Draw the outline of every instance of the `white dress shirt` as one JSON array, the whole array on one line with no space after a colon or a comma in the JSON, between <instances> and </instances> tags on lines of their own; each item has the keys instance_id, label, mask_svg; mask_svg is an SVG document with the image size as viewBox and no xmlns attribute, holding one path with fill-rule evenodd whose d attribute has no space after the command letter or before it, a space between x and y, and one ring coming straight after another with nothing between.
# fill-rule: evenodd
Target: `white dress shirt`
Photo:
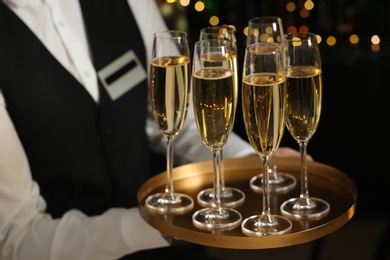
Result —
<instances>
[{"instance_id":1,"label":"white dress shirt","mask_svg":"<svg viewBox=\"0 0 390 260\"><path fill-rule=\"evenodd\" d=\"M50 215L44 213L46 207L45 200L41 197L38 184L33 181L26 155L7 112L4 99L0 89L0 259L115 259L127 254L141 250L166 246L168 245L159 232L146 223L141 217L137 208L128 209L113 208L98 216L89 217L77 210L69 210L61 219L52 219ZM84 30L83 20L78 0L3 0L37 36L52 54L87 90L97 103L99 98L96 72L92 64L88 43ZM196 129L192 108L190 107L186 121L180 134L175 140L175 163L180 164L212 159L212 154L204 146ZM153 32L165 30L166 26L154 0L128 0L145 43L148 61L151 56ZM224 157L235 157L253 154L251 146L233 133L224 150ZM152 146L156 151L165 152L166 142L157 128L150 111L146 129Z\"/></svg>"}]
</instances>

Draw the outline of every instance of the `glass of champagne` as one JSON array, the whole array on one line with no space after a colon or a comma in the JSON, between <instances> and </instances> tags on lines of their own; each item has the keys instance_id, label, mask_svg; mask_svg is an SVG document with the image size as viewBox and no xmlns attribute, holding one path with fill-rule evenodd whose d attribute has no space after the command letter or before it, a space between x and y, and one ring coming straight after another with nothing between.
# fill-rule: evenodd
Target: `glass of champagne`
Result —
<instances>
[{"instance_id":1,"label":"glass of champagne","mask_svg":"<svg viewBox=\"0 0 390 260\"><path fill-rule=\"evenodd\" d=\"M231 46L232 57L234 77L235 89L236 92L233 109L233 114L235 114L237 105L238 93L238 74L237 47L235 29L232 27L224 25L219 26L211 26L200 29L200 35L199 40L216 39L225 40L229 42ZM245 200L245 194L239 189L231 187L226 186L225 182L223 166L223 151L222 149L220 154L221 166L221 173L220 182L221 180L220 188L221 186L220 197L222 206L234 208L239 206L243 204ZM198 203L203 207L207 207L214 203L214 188L209 188L202 190L198 193L197 198Z\"/></svg>"},{"instance_id":2,"label":"glass of champagne","mask_svg":"<svg viewBox=\"0 0 390 260\"><path fill-rule=\"evenodd\" d=\"M247 46L257 43L274 43L280 45L284 32L282 20L280 17L274 16L262 16L258 17L255 17L249 20L248 27ZM296 186L297 181L295 177L289 173L278 171L275 155L270 155L269 180L269 191L275 193L286 193L294 189ZM250 179L250 186L253 191L257 193L263 193L263 174L261 173Z\"/></svg>"},{"instance_id":3,"label":"glass of champagne","mask_svg":"<svg viewBox=\"0 0 390 260\"><path fill-rule=\"evenodd\" d=\"M234 77L234 71L230 43L223 40L203 40L195 43L195 48L193 60L192 81L192 90L195 119L198 131L206 147L212 152L214 169L213 171L214 179L213 186L214 190L213 203L209 206L196 211L193 215L192 219L195 226L202 229L211 230L223 230L232 229L240 225L242 218L241 214L234 209L222 206L221 199L221 150L228 140L233 128L235 113L234 107L237 92L235 88Z\"/></svg>"},{"instance_id":4,"label":"glass of champagne","mask_svg":"<svg viewBox=\"0 0 390 260\"><path fill-rule=\"evenodd\" d=\"M284 132L285 124L285 114L286 96L285 79L283 67L283 61L280 46L272 43L256 43L246 47L243 70L242 81L242 97L243 115L246 132L249 140L255 151L260 157L262 161L263 183L263 208L261 214L254 215L244 219L241 225L242 232L246 235L251 236L265 236L285 234L290 232L292 228L292 224L290 220L282 216L272 214L270 208L269 171L269 163L270 157L278 148Z\"/></svg>"},{"instance_id":5,"label":"glass of champagne","mask_svg":"<svg viewBox=\"0 0 390 260\"><path fill-rule=\"evenodd\" d=\"M286 123L287 128L294 139L298 142L301 156L301 192L299 197L291 199L282 203L281 208L282 215L295 219L303 219L307 220L320 218L324 216L329 212L330 208L329 204L322 199L309 196L308 185L308 176L306 160L308 143L316 131L320 118L322 103L322 74L321 59L316 34L300 32L283 35L282 44L282 49L285 57L286 83L287 90Z\"/></svg>"},{"instance_id":6,"label":"glass of champagne","mask_svg":"<svg viewBox=\"0 0 390 260\"><path fill-rule=\"evenodd\" d=\"M162 134L167 140L167 167L166 171L167 177L167 181L165 191L151 195L146 199L146 206L150 211L163 214L170 213L181 214L187 212L193 208L194 204L193 200L189 195L174 192L172 172L173 166L173 143L174 137L178 135L181 129L187 113L189 103L190 93L189 81L190 79L190 53L187 35L185 32L175 31L164 31L154 33L154 39L150 72L150 80L151 84L150 95L152 109L156 123Z\"/></svg>"}]
</instances>

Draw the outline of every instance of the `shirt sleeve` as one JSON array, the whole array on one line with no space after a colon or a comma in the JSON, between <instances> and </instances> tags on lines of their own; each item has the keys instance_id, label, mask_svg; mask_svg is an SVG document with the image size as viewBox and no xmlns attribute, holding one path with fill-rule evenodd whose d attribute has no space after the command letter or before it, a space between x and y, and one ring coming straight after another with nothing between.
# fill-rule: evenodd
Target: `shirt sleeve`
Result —
<instances>
[{"instance_id":1,"label":"shirt sleeve","mask_svg":"<svg viewBox=\"0 0 390 260\"><path fill-rule=\"evenodd\" d=\"M38 184L32 178L28 161L16 132L6 110L3 96L0 91L0 199L0 259L107 259L115 259L127 254L146 249L168 246L167 242L158 231L153 228L142 219L137 208L128 209L118 208L111 209L101 215L94 217L89 217L76 210L68 211L61 219L54 219L49 215L44 213L46 206L44 199L40 196Z\"/></svg>"}]
</instances>

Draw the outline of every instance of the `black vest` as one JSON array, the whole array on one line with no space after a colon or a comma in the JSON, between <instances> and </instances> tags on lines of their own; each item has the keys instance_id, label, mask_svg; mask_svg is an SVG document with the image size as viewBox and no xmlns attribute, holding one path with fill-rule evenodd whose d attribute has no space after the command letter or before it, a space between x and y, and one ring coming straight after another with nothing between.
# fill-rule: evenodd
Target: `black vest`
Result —
<instances>
[{"instance_id":1,"label":"black vest","mask_svg":"<svg viewBox=\"0 0 390 260\"><path fill-rule=\"evenodd\" d=\"M141 183L150 177L150 154L145 129L145 122L147 107L147 79L113 102L100 83L100 105L96 104L84 87L68 72L57 61L19 18L0 1L0 86L6 101L8 111L24 147L31 167L33 179L40 184L41 193L47 202L47 211L54 217L59 217L68 209L78 209L89 215L101 214L110 207L124 207L137 206L137 191ZM81 5L96 72L129 50L134 50L146 69L144 47L141 36L125 0L81 0Z\"/></svg>"}]
</instances>

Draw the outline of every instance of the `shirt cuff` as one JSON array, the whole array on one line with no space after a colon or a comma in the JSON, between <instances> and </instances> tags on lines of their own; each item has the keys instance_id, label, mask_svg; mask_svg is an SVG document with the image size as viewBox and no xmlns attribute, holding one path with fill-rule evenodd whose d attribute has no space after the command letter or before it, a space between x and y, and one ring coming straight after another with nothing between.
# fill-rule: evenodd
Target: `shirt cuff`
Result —
<instances>
[{"instance_id":1,"label":"shirt cuff","mask_svg":"<svg viewBox=\"0 0 390 260\"><path fill-rule=\"evenodd\" d=\"M137 251L158 248L162 247L166 247L170 245L167 240L163 238L162 234L157 230L148 224L141 216L139 212L138 208L131 208L123 215L122 224L122 231L124 240L133 253Z\"/></svg>"}]
</instances>

